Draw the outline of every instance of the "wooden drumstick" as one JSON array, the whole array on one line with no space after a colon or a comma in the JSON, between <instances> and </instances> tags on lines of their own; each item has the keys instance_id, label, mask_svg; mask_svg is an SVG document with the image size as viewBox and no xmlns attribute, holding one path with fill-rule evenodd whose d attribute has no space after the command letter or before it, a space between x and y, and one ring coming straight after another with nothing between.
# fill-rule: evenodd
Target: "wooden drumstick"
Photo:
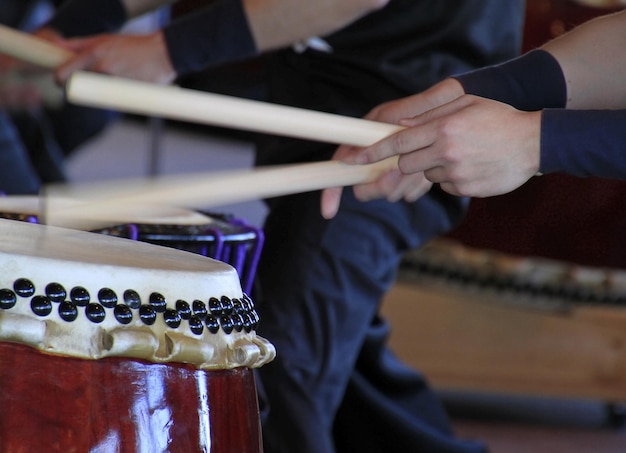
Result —
<instances>
[{"instance_id":1,"label":"wooden drumstick","mask_svg":"<svg viewBox=\"0 0 626 453\"><path fill-rule=\"evenodd\" d=\"M353 185L372 181L385 172L397 167L397 155L376 163L365 165L350 165L337 161L331 161L224 172L171 176L149 179L98 183L89 185L48 187L45 194L42 219L46 224L84 229L94 229L128 221L127 219L142 216L156 217L165 215L171 206L181 206L189 208L206 209L226 204L329 188Z\"/></svg>"},{"instance_id":2,"label":"wooden drumstick","mask_svg":"<svg viewBox=\"0 0 626 453\"><path fill-rule=\"evenodd\" d=\"M335 161L301 164L225 173L209 173L201 175L156 178L148 180L109 183L66 188L48 189L44 218L46 223L83 228L95 228L132 214L133 210L141 209L155 216L163 206L172 205L204 209L226 204L335 187L347 186L373 181L383 173L397 167L397 155L377 163L366 165L350 165ZM77 104L169 118L332 143L367 146L403 128L399 126L349 117L167 86L158 85L94 73L76 72L71 77L66 88L68 100ZM76 205L68 207L64 202L71 198Z\"/></svg>"},{"instance_id":3,"label":"wooden drumstick","mask_svg":"<svg viewBox=\"0 0 626 453\"><path fill-rule=\"evenodd\" d=\"M78 71L71 76L66 87L66 95L69 102L86 106L105 108L131 113L168 118L205 124L332 143L360 146L368 146L385 137L400 130L401 126L338 115L298 108L290 107L170 86L164 86L124 78Z\"/></svg>"},{"instance_id":4,"label":"wooden drumstick","mask_svg":"<svg viewBox=\"0 0 626 453\"><path fill-rule=\"evenodd\" d=\"M36 36L22 32L0 24L0 52L22 61L46 68L53 68L72 57L73 53Z\"/></svg>"}]
</instances>

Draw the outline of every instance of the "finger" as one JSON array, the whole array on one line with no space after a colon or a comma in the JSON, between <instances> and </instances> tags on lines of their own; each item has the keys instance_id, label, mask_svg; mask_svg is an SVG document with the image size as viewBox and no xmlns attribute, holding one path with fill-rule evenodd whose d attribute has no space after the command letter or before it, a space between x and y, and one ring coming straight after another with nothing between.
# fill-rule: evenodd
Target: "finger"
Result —
<instances>
[{"instance_id":1,"label":"finger","mask_svg":"<svg viewBox=\"0 0 626 453\"><path fill-rule=\"evenodd\" d=\"M398 168L401 173L405 175L416 174L420 174L431 169L444 167L445 162L443 160L439 155L435 146L430 146L417 151L416 151L400 156L398 160Z\"/></svg>"},{"instance_id":2,"label":"finger","mask_svg":"<svg viewBox=\"0 0 626 453\"><path fill-rule=\"evenodd\" d=\"M457 196L475 196L473 195L468 193L464 193L458 189L458 188L454 183L450 182L446 182L440 184L441 189L446 192L452 195Z\"/></svg>"},{"instance_id":3,"label":"finger","mask_svg":"<svg viewBox=\"0 0 626 453\"><path fill-rule=\"evenodd\" d=\"M401 200L403 197L410 184L409 177L405 178L399 170L397 171L392 171L384 175L378 182L379 188L382 193L386 194L386 199L391 202L395 202Z\"/></svg>"},{"instance_id":4,"label":"finger","mask_svg":"<svg viewBox=\"0 0 626 453\"><path fill-rule=\"evenodd\" d=\"M64 85L72 73L79 70L90 69L96 60L95 55L89 52L83 52L72 58L55 69L54 74L55 81L60 85Z\"/></svg>"},{"instance_id":5,"label":"finger","mask_svg":"<svg viewBox=\"0 0 626 453\"><path fill-rule=\"evenodd\" d=\"M350 145L342 145L337 148L332 158L334 160L339 160L346 163L352 164L356 163L355 161L357 156L361 153L363 148Z\"/></svg>"},{"instance_id":6,"label":"finger","mask_svg":"<svg viewBox=\"0 0 626 453\"><path fill-rule=\"evenodd\" d=\"M416 173L418 174L405 175L401 175L392 191L391 189L387 197L388 201L395 202L403 199L407 201L414 201L431 187L432 183L426 179L423 173Z\"/></svg>"},{"instance_id":7,"label":"finger","mask_svg":"<svg viewBox=\"0 0 626 453\"><path fill-rule=\"evenodd\" d=\"M355 163L362 164L377 162L394 155L401 155L420 150L433 144L436 138L436 131L432 124L428 124L422 126L404 129L381 140L371 146L366 148L356 156Z\"/></svg>"},{"instance_id":8,"label":"finger","mask_svg":"<svg viewBox=\"0 0 626 453\"><path fill-rule=\"evenodd\" d=\"M331 219L337 214L340 204L343 188L338 187L336 188L332 188L326 189L322 191L321 200L321 213L324 219Z\"/></svg>"},{"instance_id":9,"label":"finger","mask_svg":"<svg viewBox=\"0 0 626 453\"><path fill-rule=\"evenodd\" d=\"M475 96L465 95L451 101L412 117L406 117L399 120L398 123L405 127L414 127L430 123L442 118L452 115L464 109L475 101Z\"/></svg>"},{"instance_id":10,"label":"finger","mask_svg":"<svg viewBox=\"0 0 626 453\"><path fill-rule=\"evenodd\" d=\"M419 184L414 184L411 190L404 194L404 201L411 203L416 201L429 191L432 187L432 183L424 178Z\"/></svg>"},{"instance_id":11,"label":"finger","mask_svg":"<svg viewBox=\"0 0 626 453\"><path fill-rule=\"evenodd\" d=\"M386 198L398 182L398 180L401 176L400 172L396 170L393 170L382 175L376 180L366 184L355 185L353 189L355 197L360 201L368 201L381 198Z\"/></svg>"}]
</instances>

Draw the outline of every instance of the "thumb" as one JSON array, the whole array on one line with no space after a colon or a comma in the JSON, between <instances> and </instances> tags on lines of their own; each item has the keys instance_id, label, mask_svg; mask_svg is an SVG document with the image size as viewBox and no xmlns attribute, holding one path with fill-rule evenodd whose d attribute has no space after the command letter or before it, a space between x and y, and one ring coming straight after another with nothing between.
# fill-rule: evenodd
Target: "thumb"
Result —
<instances>
[{"instance_id":1,"label":"thumb","mask_svg":"<svg viewBox=\"0 0 626 453\"><path fill-rule=\"evenodd\" d=\"M343 187L337 187L335 188L329 188L322 191L321 198L321 212L322 216L326 219L332 219L337 213L340 205L341 197L343 191Z\"/></svg>"}]
</instances>

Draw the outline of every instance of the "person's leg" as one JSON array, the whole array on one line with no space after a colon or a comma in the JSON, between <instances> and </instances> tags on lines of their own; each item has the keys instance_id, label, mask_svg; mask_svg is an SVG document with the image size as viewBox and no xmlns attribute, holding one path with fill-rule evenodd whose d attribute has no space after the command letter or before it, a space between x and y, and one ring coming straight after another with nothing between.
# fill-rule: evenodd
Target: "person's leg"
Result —
<instances>
[{"instance_id":1,"label":"person's leg","mask_svg":"<svg viewBox=\"0 0 626 453\"><path fill-rule=\"evenodd\" d=\"M378 254L369 248L365 230L359 233L357 224L345 225L342 217L326 223L319 215L319 194L302 194L283 201L269 213L265 227L265 240L263 256L258 272L262 296L256 300L261 320L258 332L276 346L277 354L275 361L259 369L261 385L269 401L269 414L263 426L266 453L289 452L333 452L331 431L335 411L341 399L367 327L375 311L375 306L369 306L365 300L370 292L377 292L378 277L362 271L359 260L367 270Z\"/></svg>"},{"instance_id":2,"label":"person's leg","mask_svg":"<svg viewBox=\"0 0 626 453\"><path fill-rule=\"evenodd\" d=\"M454 438L444 407L421 374L401 363L387 346L390 327L385 320L378 318L371 325L335 421L334 434L336 451L343 453L362 451L391 453L396 452L478 453L485 451L485 446L478 442L464 441ZM420 300L415 300L417 307Z\"/></svg>"},{"instance_id":3,"label":"person's leg","mask_svg":"<svg viewBox=\"0 0 626 453\"><path fill-rule=\"evenodd\" d=\"M332 221L324 221L319 214L319 194L303 194L281 200L271 210L265 226L266 242L258 273L262 295L257 300L261 321L259 333L273 342L277 350L277 359L259 370L260 383L269 401L269 413L263 427L267 453L292 451L307 452L333 452L332 426L335 416L357 364L357 358L374 324L381 298L395 280L398 262L404 251L451 227L451 216L458 215L460 203L447 201L450 206L445 206L435 193L421 200L418 208L402 203L389 203L382 201L359 203L346 191L340 211ZM416 428L423 439L430 439L431 444L449 435L449 426L441 408L422 381L412 390L423 403L420 408L430 412L422 414Z\"/></svg>"}]
</instances>

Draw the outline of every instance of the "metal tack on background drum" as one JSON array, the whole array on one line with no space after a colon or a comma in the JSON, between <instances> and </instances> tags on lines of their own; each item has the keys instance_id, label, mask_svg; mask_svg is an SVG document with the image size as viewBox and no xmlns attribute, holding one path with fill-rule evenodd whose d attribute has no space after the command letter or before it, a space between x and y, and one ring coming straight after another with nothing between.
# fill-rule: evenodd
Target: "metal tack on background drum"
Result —
<instances>
[{"instance_id":1,"label":"metal tack on background drum","mask_svg":"<svg viewBox=\"0 0 626 453\"><path fill-rule=\"evenodd\" d=\"M260 452L262 446L256 390L252 369L273 360L275 352L271 343L255 334L259 320L252 301L242 290L236 271L229 265L189 252L92 233L0 219L0 425L3 451L36 451L57 452L80 451L194 452L215 451Z\"/></svg>"}]
</instances>

